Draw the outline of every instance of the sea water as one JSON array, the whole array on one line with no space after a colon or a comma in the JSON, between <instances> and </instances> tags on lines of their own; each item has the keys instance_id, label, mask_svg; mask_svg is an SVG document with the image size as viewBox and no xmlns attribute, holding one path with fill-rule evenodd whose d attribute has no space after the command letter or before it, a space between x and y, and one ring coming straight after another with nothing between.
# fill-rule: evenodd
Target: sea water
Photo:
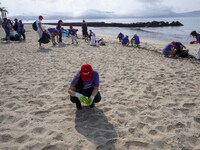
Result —
<instances>
[{"instance_id":1,"label":"sea water","mask_svg":"<svg viewBox=\"0 0 200 150\"><path fill-rule=\"evenodd\" d=\"M162 21L168 22L177 21L181 22L184 26L176 27L141 27L139 28L135 27L129 28L131 27L103 27L93 28L94 32L99 33L103 33L117 36L119 32L121 32L126 35L127 35L131 38L134 34L138 34L141 38L145 38L158 40L167 41L178 41L186 43L187 41L188 43L192 40L194 40L190 35L191 31L195 30L200 33L200 17L180 17L178 18L133 18L119 19L115 19L101 20L108 23L114 22L119 23L128 23L143 22Z\"/></svg>"},{"instance_id":2,"label":"sea water","mask_svg":"<svg viewBox=\"0 0 200 150\"><path fill-rule=\"evenodd\" d=\"M195 30L200 33L200 17L178 17L160 18L156 17L158 18L131 18L111 19L86 19L86 22L95 22L116 23L127 23L146 22L159 21L163 21L171 23L173 21L177 21L181 22L184 26L176 27L129 27L88 27L88 29L90 29L97 34L100 33L117 36L120 32L124 34L124 35L128 35L131 38L134 34L138 34L142 40L142 38L145 38L166 41L172 42L170 41L179 41L184 43L188 43L192 40L194 40L190 35L191 31ZM82 20L80 19L75 19L71 20L63 20L63 22L82 22ZM41 22L48 23L55 23L58 21L56 20L45 20L45 19ZM25 21L28 22L32 22L30 21Z\"/></svg>"}]
</instances>

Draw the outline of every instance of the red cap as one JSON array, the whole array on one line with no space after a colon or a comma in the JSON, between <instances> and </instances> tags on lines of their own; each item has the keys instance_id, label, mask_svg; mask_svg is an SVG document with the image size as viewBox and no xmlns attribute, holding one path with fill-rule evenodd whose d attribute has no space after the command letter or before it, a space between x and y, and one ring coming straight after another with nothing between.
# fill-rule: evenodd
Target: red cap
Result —
<instances>
[{"instance_id":1,"label":"red cap","mask_svg":"<svg viewBox=\"0 0 200 150\"><path fill-rule=\"evenodd\" d=\"M43 19L43 16L39 16L39 19Z\"/></svg>"},{"instance_id":2,"label":"red cap","mask_svg":"<svg viewBox=\"0 0 200 150\"><path fill-rule=\"evenodd\" d=\"M176 42L174 41L171 42L172 45L176 45Z\"/></svg>"},{"instance_id":3,"label":"red cap","mask_svg":"<svg viewBox=\"0 0 200 150\"><path fill-rule=\"evenodd\" d=\"M81 78L84 82L85 81L91 80L92 76L93 69L92 68L90 64L82 64L80 72Z\"/></svg>"},{"instance_id":4,"label":"red cap","mask_svg":"<svg viewBox=\"0 0 200 150\"><path fill-rule=\"evenodd\" d=\"M60 22L64 22L61 20L57 21Z\"/></svg>"}]
</instances>

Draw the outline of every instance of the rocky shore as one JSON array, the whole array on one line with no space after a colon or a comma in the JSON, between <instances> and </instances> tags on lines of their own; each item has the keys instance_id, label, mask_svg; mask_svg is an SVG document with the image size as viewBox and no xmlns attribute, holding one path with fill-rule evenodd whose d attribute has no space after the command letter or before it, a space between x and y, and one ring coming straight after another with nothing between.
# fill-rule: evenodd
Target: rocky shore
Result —
<instances>
[{"instance_id":1,"label":"rocky shore","mask_svg":"<svg viewBox=\"0 0 200 150\"><path fill-rule=\"evenodd\" d=\"M129 23L113 23L97 22L87 22L87 25L90 27L158 27L175 26L183 26L183 24L178 21L174 21L170 23L171 22L157 21L153 21L151 22L145 22ZM81 22L71 22L67 23L63 23L63 26L80 26L81 24ZM55 25L58 23L47 23L45 24Z\"/></svg>"}]
</instances>

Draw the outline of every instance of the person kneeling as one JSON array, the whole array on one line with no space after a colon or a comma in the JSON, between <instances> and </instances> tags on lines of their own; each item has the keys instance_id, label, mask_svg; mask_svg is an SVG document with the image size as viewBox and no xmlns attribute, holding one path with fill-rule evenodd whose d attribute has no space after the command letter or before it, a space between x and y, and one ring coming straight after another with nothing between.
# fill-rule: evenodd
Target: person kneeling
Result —
<instances>
[{"instance_id":1,"label":"person kneeling","mask_svg":"<svg viewBox=\"0 0 200 150\"><path fill-rule=\"evenodd\" d=\"M164 47L162 51L165 57L170 57L168 56L172 57L175 57L176 55L176 50L172 43L170 43Z\"/></svg>"},{"instance_id":2,"label":"person kneeling","mask_svg":"<svg viewBox=\"0 0 200 150\"><path fill-rule=\"evenodd\" d=\"M73 78L71 82L70 88L69 88L68 92L70 96L70 99L72 103L76 103L76 108L79 110L83 109L82 108L82 104L88 106L91 108L95 107L95 104L93 103L97 103L100 102L101 98L101 96L98 90L99 88L99 75L97 71L93 70L91 65L89 64L82 64L80 71L77 72Z\"/></svg>"}]
</instances>

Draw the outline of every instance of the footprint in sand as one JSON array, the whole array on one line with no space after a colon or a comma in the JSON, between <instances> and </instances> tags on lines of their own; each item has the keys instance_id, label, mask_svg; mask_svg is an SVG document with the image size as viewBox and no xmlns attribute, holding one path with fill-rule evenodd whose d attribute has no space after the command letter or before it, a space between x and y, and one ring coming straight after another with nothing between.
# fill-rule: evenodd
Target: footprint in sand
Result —
<instances>
[{"instance_id":1,"label":"footprint in sand","mask_svg":"<svg viewBox=\"0 0 200 150\"><path fill-rule=\"evenodd\" d=\"M29 123L29 121L27 120L22 120L22 122L21 120L19 124L18 122L18 127L21 128L25 128Z\"/></svg>"},{"instance_id":2,"label":"footprint in sand","mask_svg":"<svg viewBox=\"0 0 200 150\"><path fill-rule=\"evenodd\" d=\"M9 141L13 140L13 137L9 134L1 134L0 137L0 143L11 142Z\"/></svg>"},{"instance_id":3,"label":"footprint in sand","mask_svg":"<svg viewBox=\"0 0 200 150\"><path fill-rule=\"evenodd\" d=\"M195 107L197 105L194 103L185 103L184 102L183 107L190 108Z\"/></svg>"},{"instance_id":4,"label":"footprint in sand","mask_svg":"<svg viewBox=\"0 0 200 150\"><path fill-rule=\"evenodd\" d=\"M16 139L15 141L18 143L23 143L30 140L30 137L27 135L23 135L17 138Z\"/></svg>"},{"instance_id":5,"label":"footprint in sand","mask_svg":"<svg viewBox=\"0 0 200 150\"><path fill-rule=\"evenodd\" d=\"M37 127L33 129L33 133L36 134L40 134L40 135L45 133L46 131L47 130L43 127Z\"/></svg>"},{"instance_id":6,"label":"footprint in sand","mask_svg":"<svg viewBox=\"0 0 200 150\"><path fill-rule=\"evenodd\" d=\"M5 107L9 108L13 108L14 105L15 107L16 103L12 102L5 105Z\"/></svg>"}]
</instances>

